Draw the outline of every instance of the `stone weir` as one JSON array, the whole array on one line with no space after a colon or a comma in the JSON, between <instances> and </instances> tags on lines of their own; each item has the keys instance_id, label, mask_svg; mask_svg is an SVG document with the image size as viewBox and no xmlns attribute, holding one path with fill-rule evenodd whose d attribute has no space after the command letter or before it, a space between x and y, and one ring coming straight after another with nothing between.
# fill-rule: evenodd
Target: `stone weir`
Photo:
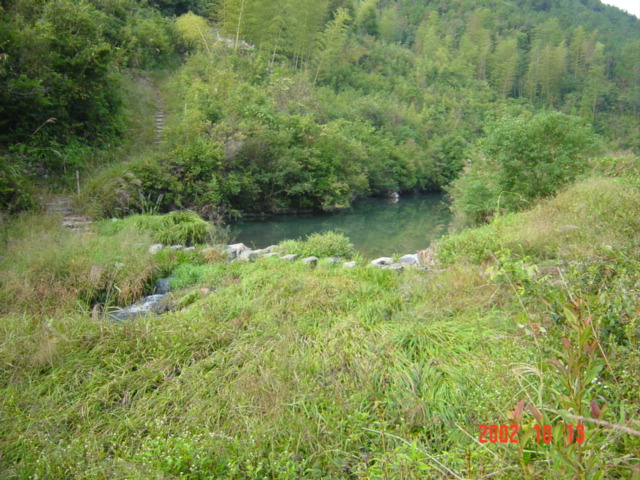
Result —
<instances>
[{"instance_id":1,"label":"stone weir","mask_svg":"<svg viewBox=\"0 0 640 480\"><path fill-rule=\"evenodd\" d=\"M205 253L217 249L223 252L229 261L254 261L259 258L266 258L277 257L283 261L292 262L299 261L314 267L320 259L315 256L301 258L296 254L288 254L274 245L261 249L252 249L241 243L222 246L204 248L198 251ZM375 267L397 271L401 271L408 267L425 268L432 266L434 258L433 251L428 248L414 254L407 254L395 259L391 257L380 257L371 261L368 265ZM356 261L346 261L341 257L330 257L325 260L326 264L341 265L345 268L352 268L358 266ZM181 245L166 246L162 244L154 244L149 247L149 253L153 254L165 248L176 250L182 249L187 250L196 250L196 247L185 247Z\"/></svg>"},{"instance_id":2,"label":"stone weir","mask_svg":"<svg viewBox=\"0 0 640 480\"><path fill-rule=\"evenodd\" d=\"M296 254L288 254L274 245L263 249L252 249L241 243L237 244L200 248L177 245L166 246L162 244L154 244L149 247L148 252L153 255L164 249L194 251L204 254L215 250L225 255L228 262L243 261L255 261L260 258L277 258L284 262L294 262L298 261L313 268L321 260L315 256L301 258ZM134 303L122 309L109 313L109 319L116 321L130 320L151 314L161 314L180 307L185 301L171 301L169 289L170 277L159 279L152 295L145 296ZM396 259L389 257L381 257L373 260L365 266L401 272L407 268L413 268L425 270L434 266L433 252L430 248L414 254L407 254ZM323 264L351 268L358 266L357 261L347 261L341 257L330 257L322 260ZM206 294L213 292L216 288L204 288L199 291Z\"/></svg>"}]
</instances>

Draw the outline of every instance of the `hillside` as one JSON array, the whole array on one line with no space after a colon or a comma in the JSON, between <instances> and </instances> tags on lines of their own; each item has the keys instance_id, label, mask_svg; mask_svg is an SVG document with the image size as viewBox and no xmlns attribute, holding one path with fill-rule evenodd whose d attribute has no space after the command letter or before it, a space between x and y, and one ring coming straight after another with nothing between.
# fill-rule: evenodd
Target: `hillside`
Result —
<instances>
[{"instance_id":1,"label":"hillside","mask_svg":"<svg viewBox=\"0 0 640 480\"><path fill-rule=\"evenodd\" d=\"M135 2L87 3L60 1L45 5L7 1L3 23L2 118L3 143L6 161L2 202L13 210L28 207L28 185L42 176L69 178L75 169L92 171L110 158L107 154L88 165L86 146L111 150L127 130L121 79L134 69L164 68L163 93L171 109L167 136L161 152L139 152L121 167L139 179L140 187L127 198L154 198L162 211L190 207L208 216L245 211L329 210L343 208L359 197L399 191L439 191L457 177L467 159L476 155L475 144L487 125L499 117L553 109L578 116L602 136L604 149L637 151L639 147L640 75L638 71L640 20L598 2L402 2L313 0L298 9L295 2L229 0L202 4L195 2L160 2L147 6ZM102 199L95 215L121 215L122 211L141 211L140 202L122 205L114 197ZM111 185L110 169L96 182ZM200 13L169 17L191 8Z\"/></svg>"},{"instance_id":2,"label":"hillside","mask_svg":"<svg viewBox=\"0 0 640 480\"><path fill-rule=\"evenodd\" d=\"M640 480L640 20L596 1L193 0L7 0L0 4L0 479L346 479ZM251 251L233 245L225 221L251 213L331 212L345 208L361 197L446 191L458 229L402 261L397 257L377 263L359 253L341 232L326 232ZM80 216L82 229L65 221L69 213Z\"/></svg>"}]
</instances>

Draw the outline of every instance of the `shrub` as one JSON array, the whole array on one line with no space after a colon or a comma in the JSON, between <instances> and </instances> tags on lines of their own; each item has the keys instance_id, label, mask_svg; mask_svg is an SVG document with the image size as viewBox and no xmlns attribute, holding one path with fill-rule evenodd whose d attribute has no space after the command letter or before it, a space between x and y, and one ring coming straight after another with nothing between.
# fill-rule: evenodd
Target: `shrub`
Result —
<instances>
[{"instance_id":1,"label":"shrub","mask_svg":"<svg viewBox=\"0 0 640 480\"><path fill-rule=\"evenodd\" d=\"M111 166L90 177L85 184L79 202L86 213L96 218L113 217L120 217L136 213L155 213L165 206L167 196L164 191L164 186L169 182L169 178L164 174L157 159L152 156L144 156L131 161Z\"/></svg>"},{"instance_id":2,"label":"shrub","mask_svg":"<svg viewBox=\"0 0 640 480\"><path fill-rule=\"evenodd\" d=\"M589 166L583 158L595 149L596 139L590 128L583 126L580 118L565 115L559 112L544 112L533 116L504 117L488 128L485 138L479 142L477 159L453 185L451 190L455 209L472 222L477 222L493 214L497 208L513 211L529 206L539 199L553 195L563 186L572 181Z\"/></svg>"},{"instance_id":3,"label":"shrub","mask_svg":"<svg viewBox=\"0 0 640 480\"><path fill-rule=\"evenodd\" d=\"M629 244L636 245L639 240L638 217L640 213L640 192L636 189L631 189L622 179L590 178L570 186L553 198L546 199L527 212L513 213L494 219L490 224L477 228L465 230L458 234L445 237L437 241L438 258L445 263L452 263L464 257L475 262L490 259L489 253L507 248L522 255L531 255L553 257L560 255L566 258L600 255L602 247L617 249Z\"/></svg>"},{"instance_id":4,"label":"shrub","mask_svg":"<svg viewBox=\"0 0 640 480\"><path fill-rule=\"evenodd\" d=\"M287 253L300 255L304 257L310 256L325 257L337 256L347 258L354 256L356 251L353 245L345 235L337 232L329 231L322 233L315 233L308 236L306 240L299 239L297 240L287 240L280 243L280 245Z\"/></svg>"},{"instance_id":5,"label":"shrub","mask_svg":"<svg viewBox=\"0 0 640 480\"><path fill-rule=\"evenodd\" d=\"M177 243L180 244L191 244L204 243L210 229L210 224L199 217L196 213L189 211L176 211L163 216L162 226L161 230L157 232L157 238L159 242L167 244Z\"/></svg>"},{"instance_id":6,"label":"shrub","mask_svg":"<svg viewBox=\"0 0 640 480\"><path fill-rule=\"evenodd\" d=\"M226 230L219 226L215 226L199 217L194 211L175 211L165 215L134 215L121 219L106 220L96 223L98 230L101 234L112 235L133 225L138 231L150 234L152 241L167 244L178 244L187 245L200 244L210 241L218 242L224 240Z\"/></svg>"},{"instance_id":7,"label":"shrub","mask_svg":"<svg viewBox=\"0 0 640 480\"><path fill-rule=\"evenodd\" d=\"M0 210L10 214L29 209L35 206L32 190L27 182L25 173L16 165L10 164L8 160L0 157Z\"/></svg>"},{"instance_id":8,"label":"shrub","mask_svg":"<svg viewBox=\"0 0 640 480\"><path fill-rule=\"evenodd\" d=\"M63 228L55 218L38 216L26 216L8 224L9 238L3 249L4 258L0 263L0 311L44 314L73 310L79 306L87 308L96 303L124 305L140 297L149 287L157 269L154 259L145 252L149 241L147 236L129 228L123 229L112 236L84 236Z\"/></svg>"}]
</instances>

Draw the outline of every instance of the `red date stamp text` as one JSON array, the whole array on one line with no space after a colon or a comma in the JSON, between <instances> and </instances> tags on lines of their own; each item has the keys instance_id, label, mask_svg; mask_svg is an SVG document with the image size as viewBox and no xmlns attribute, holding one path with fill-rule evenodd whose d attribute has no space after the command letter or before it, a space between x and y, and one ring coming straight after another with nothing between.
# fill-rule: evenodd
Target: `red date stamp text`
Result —
<instances>
[{"instance_id":1,"label":"red date stamp text","mask_svg":"<svg viewBox=\"0 0 640 480\"><path fill-rule=\"evenodd\" d=\"M518 435L519 431L518 425L497 425L493 424L489 425L483 424L480 428L479 443L519 443ZM583 443L585 440L585 429L584 425L567 425L565 429L565 433L568 437L569 443ZM536 442L552 443L553 439L553 429L551 425L536 425L532 428L536 431Z\"/></svg>"}]
</instances>

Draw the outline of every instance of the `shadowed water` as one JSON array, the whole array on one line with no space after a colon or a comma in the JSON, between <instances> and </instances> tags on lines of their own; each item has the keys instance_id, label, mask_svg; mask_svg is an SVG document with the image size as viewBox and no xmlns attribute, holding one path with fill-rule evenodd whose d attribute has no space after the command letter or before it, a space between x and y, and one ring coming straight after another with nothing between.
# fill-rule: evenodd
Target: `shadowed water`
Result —
<instances>
[{"instance_id":1,"label":"shadowed water","mask_svg":"<svg viewBox=\"0 0 640 480\"><path fill-rule=\"evenodd\" d=\"M281 215L243 221L231 225L231 233L235 242L241 242L252 248L263 248L286 239L296 239L313 233L331 230L343 233L349 237L357 249L365 256L371 257L384 255L414 253L427 247L433 241L447 232L452 217L443 195L439 194L421 195L403 196L396 202L390 199L368 199L356 203L350 209L333 214L313 214Z\"/></svg>"}]
</instances>

